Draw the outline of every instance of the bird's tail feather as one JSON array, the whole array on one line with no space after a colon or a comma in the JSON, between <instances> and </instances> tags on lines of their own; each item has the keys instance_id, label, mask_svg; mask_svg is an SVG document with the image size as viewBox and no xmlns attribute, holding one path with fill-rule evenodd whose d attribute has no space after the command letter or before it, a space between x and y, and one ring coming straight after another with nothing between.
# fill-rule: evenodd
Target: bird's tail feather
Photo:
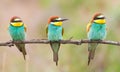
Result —
<instances>
[{"instance_id":1,"label":"bird's tail feather","mask_svg":"<svg viewBox=\"0 0 120 72\"><path fill-rule=\"evenodd\" d=\"M57 63L55 64L58 65L58 60L59 60L58 56L58 52L60 47L60 42L50 42L51 47L53 52L53 61Z\"/></svg>"},{"instance_id":2,"label":"bird's tail feather","mask_svg":"<svg viewBox=\"0 0 120 72\"><path fill-rule=\"evenodd\" d=\"M57 66L58 64L58 53L53 52L53 57L54 63L55 61Z\"/></svg>"},{"instance_id":3,"label":"bird's tail feather","mask_svg":"<svg viewBox=\"0 0 120 72\"><path fill-rule=\"evenodd\" d=\"M18 48L20 52L22 52L24 59L26 59L25 55L28 53L26 53L25 44L15 44L17 48Z\"/></svg>"},{"instance_id":4,"label":"bird's tail feather","mask_svg":"<svg viewBox=\"0 0 120 72\"><path fill-rule=\"evenodd\" d=\"M94 57L95 51L98 44L99 43L92 43L88 44L88 49L89 53L88 60L88 64L89 66L90 62Z\"/></svg>"}]
</instances>

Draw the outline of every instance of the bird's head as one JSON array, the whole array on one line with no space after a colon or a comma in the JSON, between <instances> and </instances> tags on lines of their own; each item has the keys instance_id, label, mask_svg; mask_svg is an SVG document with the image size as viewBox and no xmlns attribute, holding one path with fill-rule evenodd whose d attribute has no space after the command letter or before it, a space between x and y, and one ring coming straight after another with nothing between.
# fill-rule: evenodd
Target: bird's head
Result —
<instances>
[{"instance_id":1,"label":"bird's head","mask_svg":"<svg viewBox=\"0 0 120 72\"><path fill-rule=\"evenodd\" d=\"M106 23L105 16L101 13L96 13L93 17L93 22L100 24L105 24Z\"/></svg>"},{"instance_id":2,"label":"bird's head","mask_svg":"<svg viewBox=\"0 0 120 72\"><path fill-rule=\"evenodd\" d=\"M11 25L16 27L24 25L23 24L23 23L20 17L16 16L13 16L10 21L10 23Z\"/></svg>"},{"instance_id":3,"label":"bird's head","mask_svg":"<svg viewBox=\"0 0 120 72\"><path fill-rule=\"evenodd\" d=\"M52 24L56 26L62 26L62 22L67 20L69 19L64 19L57 16L53 16L48 19L48 24Z\"/></svg>"}]
</instances>

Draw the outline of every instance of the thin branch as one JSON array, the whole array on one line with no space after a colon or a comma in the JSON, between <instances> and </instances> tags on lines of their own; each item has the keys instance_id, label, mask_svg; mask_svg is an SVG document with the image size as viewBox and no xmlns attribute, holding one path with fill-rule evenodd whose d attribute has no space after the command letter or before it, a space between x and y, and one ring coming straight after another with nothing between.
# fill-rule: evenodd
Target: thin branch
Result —
<instances>
[{"instance_id":1,"label":"thin branch","mask_svg":"<svg viewBox=\"0 0 120 72\"><path fill-rule=\"evenodd\" d=\"M106 44L115 45L120 46L120 42L114 41L105 40L99 41L91 41L86 39L80 40L73 40L69 39L71 40L62 40L60 41L62 45L63 44L73 44L80 45L86 43L93 43ZM32 40L18 41L12 41L4 42L0 42L0 46L14 46L14 43L21 44L25 43L26 44L49 44L49 41L46 39L32 39Z\"/></svg>"}]
</instances>

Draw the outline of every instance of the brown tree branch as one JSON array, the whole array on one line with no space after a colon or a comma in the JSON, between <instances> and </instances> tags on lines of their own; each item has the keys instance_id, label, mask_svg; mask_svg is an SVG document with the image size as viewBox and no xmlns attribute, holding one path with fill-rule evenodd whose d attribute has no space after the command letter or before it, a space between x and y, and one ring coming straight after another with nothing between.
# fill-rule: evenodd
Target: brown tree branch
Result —
<instances>
[{"instance_id":1,"label":"brown tree branch","mask_svg":"<svg viewBox=\"0 0 120 72\"><path fill-rule=\"evenodd\" d=\"M62 40L60 41L62 45L63 44L73 44L80 45L86 43L93 43L106 44L115 45L120 46L120 42L116 41L103 40L101 41L92 41L85 39L81 40ZM49 44L49 41L46 39L32 39L32 40L18 41L12 41L4 42L0 42L0 46L12 46L15 44L13 43L23 44L21 43L30 44Z\"/></svg>"}]
</instances>

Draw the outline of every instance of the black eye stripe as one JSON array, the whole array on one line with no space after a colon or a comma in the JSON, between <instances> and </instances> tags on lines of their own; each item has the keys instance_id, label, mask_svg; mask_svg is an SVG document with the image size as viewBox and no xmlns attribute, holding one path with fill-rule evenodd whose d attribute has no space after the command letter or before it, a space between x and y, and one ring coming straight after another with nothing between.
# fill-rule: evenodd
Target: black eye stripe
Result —
<instances>
[{"instance_id":1,"label":"black eye stripe","mask_svg":"<svg viewBox=\"0 0 120 72\"><path fill-rule=\"evenodd\" d=\"M95 17L94 20L101 19L105 19L105 17L103 17L99 18Z\"/></svg>"},{"instance_id":2,"label":"black eye stripe","mask_svg":"<svg viewBox=\"0 0 120 72\"><path fill-rule=\"evenodd\" d=\"M61 20L53 20L50 22L59 22L63 20Z\"/></svg>"},{"instance_id":3,"label":"black eye stripe","mask_svg":"<svg viewBox=\"0 0 120 72\"><path fill-rule=\"evenodd\" d=\"M18 21L11 21L14 22L23 22L20 20Z\"/></svg>"},{"instance_id":4,"label":"black eye stripe","mask_svg":"<svg viewBox=\"0 0 120 72\"><path fill-rule=\"evenodd\" d=\"M53 22L62 22L67 20L69 19L62 19L56 20L58 19L54 19L50 21Z\"/></svg>"},{"instance_id":5,"label":"black eye stripe","mask_svg":"<svg viewBox=\"0 0 120 72\"><path fill-rule=\"evenodd\" d=\"M57 22L57 20L52 20L52 22Z\"/></svg>"}]
</instances>

